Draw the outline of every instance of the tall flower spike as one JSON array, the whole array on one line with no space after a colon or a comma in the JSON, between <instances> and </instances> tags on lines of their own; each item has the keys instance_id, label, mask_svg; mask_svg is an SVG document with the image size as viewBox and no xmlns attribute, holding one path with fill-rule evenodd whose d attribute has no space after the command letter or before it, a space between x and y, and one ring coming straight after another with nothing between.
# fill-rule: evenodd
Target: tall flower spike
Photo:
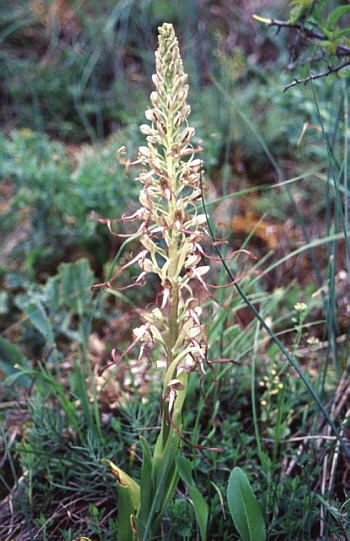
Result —
<instances>
[{"instance_id":1,"label":"tall flower spike","mask_svg":"<svg viewBox=\"0 0 350 541\"><path fill-rule=\"evenodd\" d=\"M158 275L162 290L156 297L153 308L146 308L142 314L144 323L133 331L134 340L119 357L112 351L113 364L120 362L135 346L139 348L138 360L146 359L148 367L152 362L152 354L157 350L166 356L167 367L164 379L161 406L162 426L154 450L151 464L151 452L145 441L141 440L144 457L140 485L134 481L117 467L110 463L119 480L119 534L125 541L160 537L160 521L176 486L178 475L175 460L180 450L181 440L199 449L204 447L188 443L182 433L182 411L190 371L197 371L205 374L205 365L214 371L206 356L209 348L204 326L201 322L202 308L194 293L194 286L211 296L203 278L210 268L200 262L207 255L201 247L201 242L210 243L205 228L206 216L197 213L197 202L201 196L201 160L195 157L201 148L196 149L190 144L196 131L187 124L190 108L187 104L188 87L176 37L171 24L164 24L159 30L159 45L156 55L156 73L153 77L155 88L151 95L152 107L144 113L149 124L143 124L140 128L146 139L147 146L140 146L136 162L124 161L128 173L131 165L138 164L141 168L138 179L142 184L139 199L141 208L130 216L122 216L124 222L141 221L136 233L140 236L141 249L138 254L131 254L129 262L125 263L108 283L96 285L110 287L124 269L136 264L142 269L132 285L144 286L149 273ZM123 146L117 154L120 162L126 150ZM107 226L112 230L111 221L106 220ZM223 449L211 448L219 453ZM152 504L157 500L157 510ZM226 362L225 358L216 362Z\"/></svg>"},{"instance_id":2,"label":"tall flower spike","mask_svg":"<svg viewBox=\"0 0 350 541\"><path fill-rule=\"evenodd\" d=\"M120 269L108 283L108 288L122 271L136 261L142 271L132 285L145 285L147 274L152 273L159 277L162 290L157 296L154 310L144 310L143 315L151 341L143 332L145 325L133 331L136 338L132 346L138 345L146 356L149 364L151 353L156 343L166 356L167 366L163 392L163 401L169 392L168 383L177 378L180 372L200 370L204 374L207 361L208 344L204 326L200 321L202 310L193 292L193 284L211 297L204 278L210 267L200 264L206 254L201 246L202 242L210 243L205 229L206 217L202 214L197 214L196 203L201 195L201 160L195 156L202 148L195 149L191 143L195 130L188 125L189 106L186 102L188 93L187 76L184 71L177 40L172 24L164 24L159 30L159 46L156 52L156 73L152 77L155 87L150 97L153 108L148 109L145 115L150 124L144 124L139 128L146 138L147 146L140 146L136 163L142 166L137 178L142 184L139 200L142 207L131 216L122 216L124 222L141 221L138 231L142 250ZM119 160L126 153L124 146L118 154ZM128 169L132 163L126 159L125 164Z\"/></svg>"},{"instance_id":3,"label":"tall flower spike","mask_svg":"<svg viewBox=\"0 0 350 541\"><path fill-rule=\"evenodd\" d=\"M177 40L172 24L164 24L159 30L159 46L156 52L156 74L152 77L155 87L150 97L153 108L146 111L145 115L150 124L144 124L139 128L146 137L147 147L140 147L137 162L148 168L142 170L138 178L143 185L140 195L140 202L148 217L148 227L138 229L144 232L139 242L149 251L149 258L143 262L143 270L155 272L160 277L163 290L160 311L167 311L166 318L162 315L158 320L159 331L164 337L168 370L171 366L171 379L176 378L177 364L189 354L196 361L200 347L193 345L191 329L193 319L188 317L182 298L186 301L192 293L186 277L182 277L183 271L187 272L199 263L201 256L194 248L203 232L204 216L197 216L194 204L200 194L200 160L194 160L195 151L190 143L196 131L188 125L187 118L190 112L190 108L186 101L188 93L187 76L184 71ZM165 248L161 247L156 231L165 243ZM145 312L144 318L149 321L149 317ZM183 323L186 318L186 332Z\"/></svg>"}]
</instances>

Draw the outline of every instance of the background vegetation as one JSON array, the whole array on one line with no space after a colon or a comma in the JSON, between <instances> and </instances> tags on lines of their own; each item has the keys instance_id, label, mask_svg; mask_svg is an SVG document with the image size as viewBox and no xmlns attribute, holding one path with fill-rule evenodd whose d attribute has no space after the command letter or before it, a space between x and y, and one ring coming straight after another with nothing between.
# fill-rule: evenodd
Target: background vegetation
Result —
<instances>
[{"instance_id":1,"label":"background vegetation","mask_svg":"<svg viewBox=\"0 0 350 541\"><path fill-rule=\"evenodd\" d=\"M154 299L159 284L150 282L140 293L91 295L90 288L120 267L128 252L90 213L114 219L137 207L138 183L128 178L116 159L117 149L124 143L132 157L143 140L139 132L151 89L158 26L165 21L174 23L190 84L191 122L205 151L206 176L212 187L206 203L215 234L227 236L229 250L248 249L257 257L254 262L235 261L229 265L234 277L247 273L239 284L265 322L279 338L325 406L345 443L349 446L349 350L348 139L349 135L348 68L282 92L295 78L307 79L316 56L320 72L341 64L336 47L348 47L349 23L347 11L328 26L330 14L346 2L294 2L294 7L281 2L185 0L133 1L3 0L0 9L0 117L3 128L0 138L0 367L1 375L0 538L6 540L73 540L85 534L95 541L116 539L116 486L101 458L108 458L136 477L140 467L140 433L156 440L159 409L160 375L134 367L134 358L107 378L99 377L99 369L109 363L112 348L122 351L137 320L137 309ZM217 386L209 373L203 383L206 401L200 396L195 375L191 381L183 418L187 437L193 443L221 446L226 452L221 455L184 446L183 451L194 463L193 477L210 507L209 540L240 540L229 516L225 492L230 472L237 464L246 471L262 508L269 540L349 539L350 535L349 506L349 463L344 450L298 374L235 290L216 295L232 308L229 313L210 301L205 301L212 358L232 358L236 363L216 369ZM185 486L181 484L164 523L164 539L195 539L198 534L194 511ZM296 38L299 28L271 28L251 18L256 14L333 34L318 42ZM212 264L211 283L224 283L227 278L223 266ZM309 13L314 3L320 12ZM290 62L291 47L297 57ZM133 240L128 250L138 247Z\"/></svg>"}]
</instances>

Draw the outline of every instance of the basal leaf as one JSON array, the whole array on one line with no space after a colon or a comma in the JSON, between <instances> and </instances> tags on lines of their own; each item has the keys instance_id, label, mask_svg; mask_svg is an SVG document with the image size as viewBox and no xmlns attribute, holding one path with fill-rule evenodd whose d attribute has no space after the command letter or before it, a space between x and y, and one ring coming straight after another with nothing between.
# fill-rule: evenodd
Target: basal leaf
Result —
<instances>
[{"instance_id":1,"label":"basal leaf","mask_svg":"<svg viewBox=\"0 0 350 541\"><path fill-rule=\"evenodd\" d=\"M52 325L50 320L46 313L43 305L39 298L28 298L26 296L22 297L17 297L17 304L25 314L34 327L40 332L48 342L51 347L54 343L54 335Z\"/></svg>"},{"instance_id":2,"label":"basal leaf","mask_svg":"<svg viewBox=\"0 0 350 541\"><path fill-rule=\"evenodd\" d=\"M93 275L88 259L82 259L73 263L59 265L59 274L61 279L63 296L65 301L70 308L81 317L83 316L86 304L89 297L90 290L93 280Z\"/></svg>"},{"instance_id":3,"label":"basal leaf","mask_svg":"<svg viewBox=\"0 0 350 541\"><path fill-rule=\"evenodd\" d=\"M121 485L128 488L131 496L135 512L138 509L140 501L140 485L135 481L121 469L114 464L114 463L107 459L104 459L101 461L109 465L113 473L117 476L118 482Z\"/></svg>"},{"instance_id":4,"label":"basal leaf","mask_svg":"<svg viewBox=\"0 0 350 541\"><path fill-rule=\"evenodd\" d=\"M59 281L59 276L55 276L50 278L49 278L44 288L45 296L45 302L48 307L51 318L55 312L59 305L60 298Z\"/></svg>"},{"instance_id":5,"label":"basal leaf","mask_svg":"<svg viewBox=\"0 0 350 541\"><path fill-rule=\"evenodd\" d=\"M194 508L202 540L206 541L206 536L208 516L208 508L207 504L197 488L194 483L192 476L192 466L188 459L182 456L176 456L176 466L179 474L182 479L187 485L190 497L193 503Z\"/></svg>"},{"instance_id":6,"label":"basal leaf","mask_svg":"<svg viewBox=\"0 0 350 541\"><path fill-rule=\"evenodd\" d=\"M20 366L23 366L27 368L31 368L29 362L21 353L15 346L0 336L0 365L4 373L9 376L16 375L16 382L20 385L26 388L29 388L31 384L31 379L27 375L21 374ZM19 368L15 367L15 365L19 365Z\"/></svg>"},{"instance_id":7,"label":"basal leaf","mask_svg":"<svg viewBox=\"0 0 350 541\"><path fill-rule=\"evenodd\" d=\"M244 541L265 541L266 537L265 525L260 507L257 501L246 475L239 467L235 467L231 472L228 484L227 493L228 505L233 521L238 532Z\"/></svg>"}]
</instances>

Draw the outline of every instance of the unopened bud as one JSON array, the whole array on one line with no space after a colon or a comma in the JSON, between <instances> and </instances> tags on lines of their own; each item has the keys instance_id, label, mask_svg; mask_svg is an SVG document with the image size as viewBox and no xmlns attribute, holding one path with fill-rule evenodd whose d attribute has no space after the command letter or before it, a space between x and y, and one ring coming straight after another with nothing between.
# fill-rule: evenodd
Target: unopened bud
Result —
<instances>
[{"instance_id":1,"label":"unopened bud","mask_svg":"<svg viewBox=\"0 0 350 541\"><path fill-rule=\"evenodd\" d=\"M158 270L150 260L146 258L146 259L143 260L143 262L139 262L139 264L142 269L143 270L148 273L154 273Z\"/></svg>"},{"instance_id":2,"label":"unopened bud","mask_svg":"<svg viewBox=\"0 0 350 541\"><path fill-rule=\"evenodd\" d=\"M153 91L150 96L150 99L155 108L156 107L157 107L159 103L159 100L158 95L156 91Z\"/></svg>"},{"instance_id":3,"label":"unopened bud","mask_svg":"<svg viewBox=\"0 0 350 541\"><path fill-rule=\"evenodd\" d=\"M142 315L143 318L150 323L155 324L160 323L164 324L165 320L165 319L162 313L159 308L155 308L157 309L152 310L152 312L143 312Z\"/></svg>"},{"instance_id":4,"label":"unopened bud","mask_svg":"<svg viewBox=\"0 0 350 541\"><path fill-rule=\"evenodd\" d=\"M168 71L171 75L172 74L174 73L175 65L174 61L173 59L170 63L170 65L168 67ZM175 52L174 50L173 52Z\"/></svg>"},{"instance_id":5,"label":"unopened bud","mask_svg":"<svg viewBox=\"0 0 350 541\"><path fill-rule=\"evenodd\" d=\"M160 143L160 139L159 136L155 136L151 135L146 137L147 142L151 144L158 145Z\"/></svg>"},{"instance_id":6,"label":"unopened bud","mask_svg":"<svg viewBox=\"0 0 350 541\"><path fill-rule=\"evenodd\" d=\"M191 111L191 109L190 105L186 105L181 109L181 113L184 119L188 117Z\"/></svg>"},{"instance_id":7,"label":"unopened bud","mask_svg":"<svg viewBox=\"0 0 350 541\"><path fill-rule=\"evenodd\" d=\"M140 132L144 135L149 136L147 135L152 135L154 132L155 131L151 129L151 127L146 124L142 124L140 127Z\"/></svg>"},{"instance_id":8,"label":"unopened bud","mask_svg":"<svg viewBox=\"0 0 350 541\"><path fill-rule=\"evenodd\" d=\"M199 255L193 255L195 254L191 255L186 259L185 266L187 268L196 267L199 262L200 262L201 258Z\"/></svg>"},{"instance_id":9,"label":"unopened bud","mask_svg":"<svg viewBox=\"0 0 350 541\"><path fill-rule=\"evenodd\" d=\"M152 241L148 235L145 235L141 237L140 241L141 243L144 247L147 250L151 253L152 253L156 251L156 246L154 242Z\"/></svg>"},{"instance_id":10,"label":"unopened bud","mask_svg":"<svg viewBox=\"0 0 350 541\"><path fill-rule=\"evenodd\" d=\"M160 136L164 138L167 133L167 129L164 123L162 122L157 122L157 130Z\"/></svg>"},{"instance_id":11,"label":"unopened bud","mask_svg":"<svg viewBox=\"0 0 350 541\"><path fill-rule=\"evenodd\" d=\"M144 157L149 158L151 154L151 152L149 148L145 146L140 146L139 149L139 154Z\"/></svg>"},{"instance_id":12,"label":"unopened bud","mask_svg":"<svg viewBox=\"0 0 350 541\"><path fill-rule=\"evenodd\" d=\"M167 107L169 111L172 110L174 104L174 100L173 96L168 96L167 103Z\"/></svg>"},{"instance_id":13,"label":"unopened bud","mask_svg":"<svg viewBox=\"0 0 350 541\"><path fill-rule=\"evenodd\" d=\"M183 121L183 118L180 112L178 112L175 117L174 122L174 126L177 130L180 127Z\"/></svg>"},{"instance_id":14,"label":"unopened bud","mask_svg":"<svg viewBox=\"0 0 350 541\"><path fill-rule=\"evenodd\" d=\"M185 144L189 142L195 134L195 132L194 128L186 128L182 134L181 137L181 143Z\"/></svg>"},{"instance_id":15,"label":"unopened bud","mask_svg":"<svg viewBox=\"0 0 350 541\"><path fill-rule=\"evenodd\" d=\"M189 89L188 85L184 85L180 90L178 94L178 98L179 102L180 102L184 101L187 97L188 93L188 89Z\"/></svg>"},{"instance_id":16,"label":"unopened bud","mask_svg":"<svg viewBox=\"0 0 350 541\"><path fill-rule=\"evenodd\" d=\"M145 113L145 118L151 122L156 122L158 119L157 115L154 109L148 109Z\"/></svg>"},{"instance_id":17,"label":"unopened bud","mask_svg":"<svg viewBox=\"0 0 350 541\"><path fill-rule=\"evenodd\" d=\"M178 155L180 151L180 149L179 144L175 143L174 143L171 148L171 150L174 155Z\"/></svg>"}]
</instances>

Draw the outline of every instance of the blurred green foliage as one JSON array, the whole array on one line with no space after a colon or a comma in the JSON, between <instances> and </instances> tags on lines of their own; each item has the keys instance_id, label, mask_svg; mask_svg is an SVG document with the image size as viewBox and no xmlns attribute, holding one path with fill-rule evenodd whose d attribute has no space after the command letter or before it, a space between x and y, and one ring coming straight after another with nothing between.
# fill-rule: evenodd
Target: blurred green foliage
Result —
<instances>
[{"instance_id":1,"label":"blurred green foliage","mask_svg":"<svg viewBox=\"0 0 350 541\"><path fill-rule=\"evenodd\" d=\"M80 248L92 257L96 265L102 265L107 261L112 240L107 231L106 226L90 219L91 210L105 218L117 218L136 205L138 190L137 183L127 179L124 168L116 159L117 150L125 139L136 148L139 136L137 128L133 125L112 137L103 145L82 147L82 149L72 149L73 155L61 143L49 140L47 135L24 129L12 132L8 137L2 136L0 168L0 179L4 182L11 179L12 188L8 204L0 219L0 228L5 236L5 242L2 248L2 255L7 262L18 261L28 271L38 272L45 267L56 266L59 260L71 259L69 253ZM13 236L19 238L11 252L6 255L6 246Z\"/></svg>"}]
</instances>

